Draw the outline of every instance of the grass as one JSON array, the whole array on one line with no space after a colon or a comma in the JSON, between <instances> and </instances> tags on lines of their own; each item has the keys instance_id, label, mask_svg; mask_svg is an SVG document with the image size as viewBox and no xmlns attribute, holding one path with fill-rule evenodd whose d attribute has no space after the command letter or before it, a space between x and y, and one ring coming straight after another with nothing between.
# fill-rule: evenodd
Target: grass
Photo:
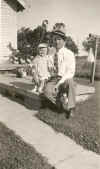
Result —
<instances>
[{"instance_id":1,"label":"grass","mask_svg":"<svg viewBox=\"0 0 100 169\"><path fill-rule=\"evenodd\" d=\"M0 121L0 169L52 169L52 166L49 165L46 158L42 157L39 153L38 154L34 148L24 142L20 137L15 135L13 131L9 129L3 124Z\"/></svg>"},{"instance_id":2,"label":"grass","mask_svg":"<svg viewBox=\"0 0 100 169\"><path fill-rule=\"evenodd\" d=\"M76 77L82 77L89 78L91 74L91 63L87 62L87 56L83 56L81 57L76 57ZM98 61L97 59L96 68L95 75L95 79L100 80L100 58Z\"/></svg>"},{"instance_id":3,"label":"grass","mask_svg":"<svg viewBox=\"0 0 100 169\"><path fill-rule=\"evenodd\" d=\"M73 139L76 143L81 145L86 149L90 150L99 154L100 154L100 107L98 101L99 99L100 101L100 82L96 82L95 84L96 90L96 94L88 100L82 103L78 104L77 103L76 111L74 117L70 118L71 119L66 119L64 114L58 114L56 110L48 109L50 108L44 109L42 109L37 115L38 118L51 126L58 132L61 132L66 135ZM88 84L89 80L79 79L79 81L83 84Z\"/></svg>"}]
</instances>

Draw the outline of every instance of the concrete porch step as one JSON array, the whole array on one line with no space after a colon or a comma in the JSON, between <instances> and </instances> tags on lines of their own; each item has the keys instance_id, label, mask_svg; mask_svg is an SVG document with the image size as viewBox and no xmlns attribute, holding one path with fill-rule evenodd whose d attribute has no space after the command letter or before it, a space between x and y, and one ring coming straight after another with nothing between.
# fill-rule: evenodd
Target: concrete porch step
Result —
<instances>
[{"instance_id":1,"label":"concrete porch step","mask_svg":"<svg viewBox=\"0 0 100 169\"><path fill-rule=\"evenodd\" d=\"M41 100L38 94L34 93L31 91L33 87L31 80L31 77L20 78L16 78L16 76L12 74L8 74L6 75L0 75L0 93L9 97L9 96L13 99L20 99L21 102L27 107L31 109L39 109L41 105Z\"/></svg>"},{"instance_id":2,"label":"concrete porch step","mask_svg":"<svg viewBox=\"0 0 100 169\"><path fill-rule=\"evenodd\" d=\"M1 73L0 78L0 93L4 95L9 96L14 99L20 99L23 104L28 108L33 109L39 109L41 106L41 99L38 93L34 93L32 92L33 86L32 81L32 77L29 76L21 78L17 78L16 75L12 74L6 74L2 75ZM88 86L77 84L76 87L76 102L83 102L93 95L95 92L95 88L92 86ZM49 99L50 101L50 96Z\"/></svg>"}]
</instances>

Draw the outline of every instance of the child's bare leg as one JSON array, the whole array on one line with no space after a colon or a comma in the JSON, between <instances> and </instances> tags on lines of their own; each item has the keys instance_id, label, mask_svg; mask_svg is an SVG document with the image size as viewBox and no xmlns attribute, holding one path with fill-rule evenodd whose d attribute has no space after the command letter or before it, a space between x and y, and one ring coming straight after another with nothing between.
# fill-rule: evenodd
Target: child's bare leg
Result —
<instances>
[{"instance_id":1,"label":"child's bare leg","mask_svg":"<svg viewBox=\"0 0 100 169\"><path fill-rule=\"evenodd\" d=\"M45 80L43 80L40 82L40 86L38 90L40 92L38 93L43 93L43 89L45 84Z\"/></svg>"},{"instance_id":2,"label":"child's bare leg","mask_svg":"<svg viewBox=\"0 0 100 169\"><path fill-rule=\"evenodd\" d=\"M34 79L32 79L33 85L33 90L32 88L31 92L37 92L38 87Z\"/></svg>"}]
</instances>

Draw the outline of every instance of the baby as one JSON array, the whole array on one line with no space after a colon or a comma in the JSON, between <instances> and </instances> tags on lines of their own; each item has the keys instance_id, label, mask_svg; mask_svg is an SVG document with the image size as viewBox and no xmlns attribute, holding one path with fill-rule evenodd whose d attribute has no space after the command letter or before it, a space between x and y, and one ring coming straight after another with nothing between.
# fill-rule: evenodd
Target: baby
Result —
<instances>
[{"instance_id":1,"label":"baby","mask_svg":"<svg viewBox=\"0 0 100 169\"><path fill-rule=\"evenodd\" d=\"M38 47L38 54L33 61L32 66L32 70L33 80L32 80L34 84L34 88L33 88L32 92L36 92L41 93L43 92L43 89L47 80L50 78L50 71L53 66L53 62L52 57L51 57L47 55L48 51L48 47L46 43L40 43Z\"/></svg>"}]
</instances>

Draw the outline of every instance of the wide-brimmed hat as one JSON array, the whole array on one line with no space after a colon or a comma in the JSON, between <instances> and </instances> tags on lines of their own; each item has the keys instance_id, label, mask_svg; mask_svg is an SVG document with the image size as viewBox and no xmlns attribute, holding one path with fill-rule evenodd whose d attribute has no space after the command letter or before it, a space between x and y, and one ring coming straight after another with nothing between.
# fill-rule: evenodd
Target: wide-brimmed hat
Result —
<instances>
[{"instance_id":1,"label":"wide-brimmed hat","mask_svg":"<svg viewBox=\"0 0 100 169\"><path fill-rule=\"evenodd\" d=\"M47 48L49 46L45 43L40 43L38 46L38 48Z\"/></svg>"},{"instance_id":2,"label":"wide-brimmed hat","mask_svg":"<svg viewBox=\"0 0 100 169\"><path fill-rule=\"evenodd\" d=\"M65 40L67 36L66 35L66 27L64 25L60 24L59 24L55 27L54 28L52 32L54 35L58 35L64 39Z\"/></svg>"}]
</instances>

